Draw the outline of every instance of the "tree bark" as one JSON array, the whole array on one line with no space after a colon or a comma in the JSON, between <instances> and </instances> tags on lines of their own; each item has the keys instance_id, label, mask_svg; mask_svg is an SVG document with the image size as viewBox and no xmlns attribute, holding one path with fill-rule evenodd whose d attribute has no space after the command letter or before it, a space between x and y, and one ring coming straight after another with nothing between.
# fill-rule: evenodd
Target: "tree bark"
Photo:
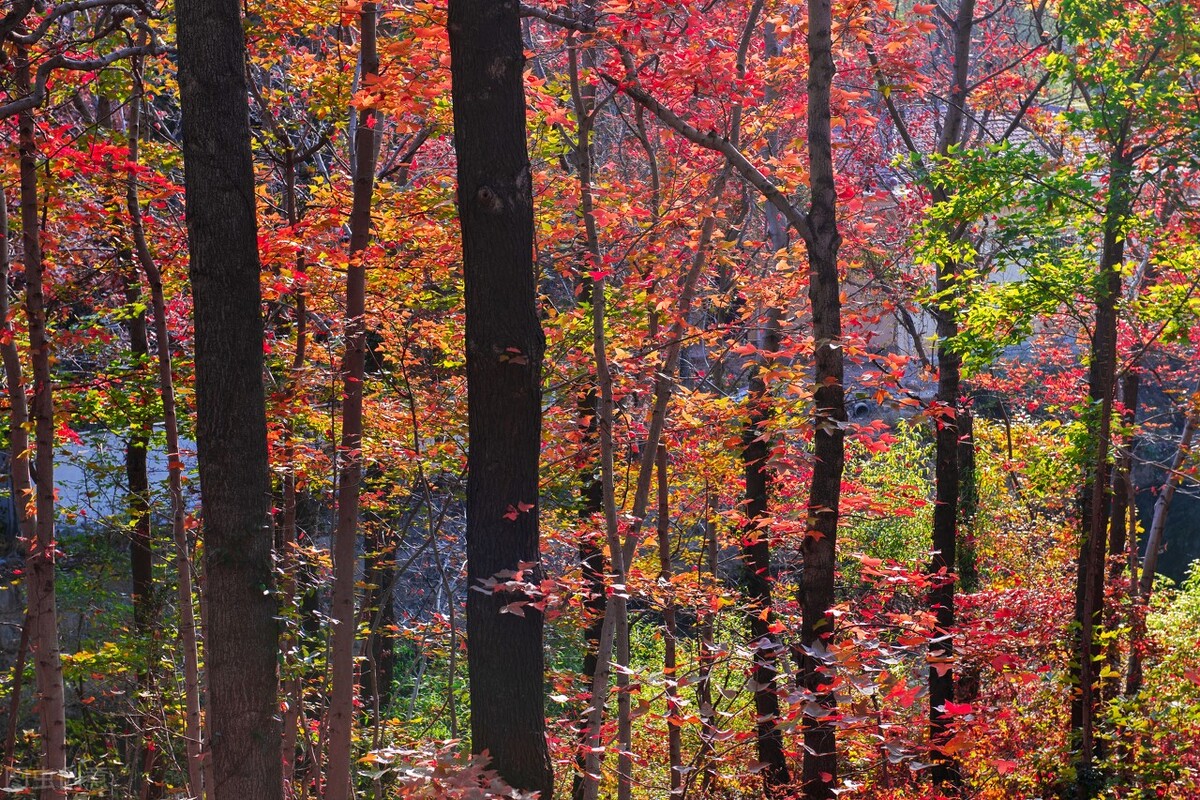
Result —
<instances>
[{"instance_id":1,"label":"tree bark","mask_svg":"<svg viewBox=\"0 0 1200 800\"><path fill-rule=\"evenodd\" d=\"M184 128L184 184L194 311L198 457L205 542L206 657L214 800L278 800L282 794L277 665L279 634L273 583L271 489L267 447L263 377L263 330L255 200L241 7L237 0L179 0L176 7L179 77Z\"/></svg>"},{"instance_id":2,"label":"tree bark","mask_svg":"<svg viewBox=\"0 0 1200 800\"><path fill-rule=\"evenodd\" d=\"M763 374L780 348L779 309L768 309L766 325L758 344L760 363L753 366L749 384L750 416L744 429L742 458L745 483L745 527L742 533L742 582L745 595L752 650L754 654L753 682L757 737L757 758L764 766L762 776L767 797L779 796L791 779L784 750L782 733L778 727L780 708L777 686L777 660L783 645L772 632L773 609L770 538L770 495L774 475L770 465L772 441L768 426L772 414L771 401ZM783 227L768 227L769 234ZM773 245L778 244L777 235L771 239Z\"/></svg>"},{"instance_id":3,"label":"tree bark","mask_svg":"<svg viewBox=\"0 0 1200 800\"><path fill-rule=\"evenodd\" d=\"M3 360L9 409L10 472L19 538L27 548L34 543L36 535L30 472L28 426L29 417L26 390L15 332L10 319L8 284L11 268L11 251L9 247L8 202L4 189L0 186L0 354ZM14 754L20 691L26 655L33 632L33 618L28 610L23 624L21 639L14 669L9 711L9 723L5 746L1 787L7 788Z\"/></svg>"},{"instance_id":4,"label":"tree bark","mask_svg":"<svg viewBox=\"0 0 1200 800\"><path fill-rule=\"evenodd\" d=\"M331 647L332 679L328 725L329 752L326 800L345 800L353 795L352 756L352 734L354 718L354 645L356 633L355 595L359 501L362 477L363 385L367 344L365 312L366 284L365 249L369 243L376 154L375 144L378 116L372 106L358 111L354 142L354 174L346 289L345 350L343 364L342 436L339 451L337 526L334 536L334 583L330 616L335 620ZM361 34L359 64L361 86L368 87L380 71L376 42L376 3L363 4L360 16Z\"/></svg>"},{"instance_id":5,"label":"tree bark","mask_svg":"<svg viewBox=\"0 0 1200 800\"><path fill-rule=\"evenodd\" d=\"M783 649L780 639L772 633L773 607L770 534L771 490L775 477L769 463L774 441L768 426L773 413L772 399L763 373L773 361L780 347L780 308L772 307L765 310L765 326L757 343L759 352L749 380L749 418L743 432L744 509L747 521L742 542L743 573L742 580L748 603L747 618L755 664L753 672L758 761L765 765L762 774L766 795L777 797L792 780L783 745L783 736L778 727L780 711L777 682L777 660ZM779 210L765 203L764 212L767 239L775 253L785 250L789 243L787 224ZM772 22L764 24L764 48L767 58L779 57L782 52ZM768 156L775 157L779 152L778 131L767 133ZM761 7L761 1L752 8L750 24L756 24Z\"/></svg>"},{"instance_id":6,"label":"tree bark","mask_svg":"<svg viewBox=\"0 0 1200 800\"><path fill-rule=\"evenodd\" d=\"M1105 564L1110 498L1109 456L1116 369L1117 309L1121 286L1120 266L1124 259L1124 234L1122 228L1127 212L1131 162L1121 141L1114 146L1110 159L1108 193L1104 215L1103 247L1095 283L1096 307L1089 372L1090 417L1088 424L1093 450L1081 494L1082 538L1077 566L1075 654L1071 672L1078 691L1072 697L1071 728L1077 755L1077 787L1080 798L1092 798L1099 789L1099 776L1095 774L1094 763L1099 751L1095 727L1099 709L1100 682L1096 630L1103 623Z\"/></svg>"},{"instance_id":7,"label":"tree bark","mask_svg":"<svg viewBox=\"0 0 1200 800\"><path fill-rule=\"evenodd\" d=\"M836 713L836 698L830 687L832 666L824 651L833 634L833 617L836 539L844 455L844 424L846 420L841 339L841 310L837 256L841 241L836 218L836 191L832 153L830 94L835 69L832 53L832 16L830 0L809 0L809 56L808 139L811 204L804 236L810 263L810 295L814 344L814 460L808 505L808 528L802 544L800 682L821 711L804 715L803 791L808 800L834 798L838 771L835 730L830 717Z\"/></svg>"},{"instance_id":8,"label":"tree bark","mask_svg":"<svg viewBox=\"0 0 1200 800\"><path fill-rule=\"evenodd\" d=\"M465 287L468 396L467 565L468 581L467 624L473 752L490 754L492 767L513 787L552 797L553 777L544 730L543 613L532 605L513 607L512 603L534 600L526 591L482 593L483 581L516 573L536 587L541 581L538 526L538 470L541 410L541 368L545 344L537 313L533 247L533 214L530 164L527 156L523 80L524 57L518 3L492 0L451 0L448 12L454 127Z\"/></svg>"},{"instance_id":9,"label":"tree bark","mask_svg":"<svg viewBox=\"0 0 1200 800\"><path fill-rule=\"evenodd\" d=\"M60 774L66 771L65 701L57 624L55 565L54 415L51 352L46 315L38 201L37 148L33 110L18 113L20 199L28 328L34 387L30 409L36 439L33 537L27 540L28 612L33 628L30 643L39 698L38 703L42 741L42 767L47 777L41 793L43 800L58 800L67 796ZM27 48L18 49L16 84L23 95L30 91L30 66ZM28 478L28 459L24 456L25 470Z\"/></svg>"}]
</instances>

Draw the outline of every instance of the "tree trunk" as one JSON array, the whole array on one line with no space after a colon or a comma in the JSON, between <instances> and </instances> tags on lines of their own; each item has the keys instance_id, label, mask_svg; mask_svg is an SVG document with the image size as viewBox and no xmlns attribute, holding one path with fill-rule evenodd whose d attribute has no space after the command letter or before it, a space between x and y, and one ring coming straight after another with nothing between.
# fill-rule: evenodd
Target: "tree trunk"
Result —
<instances>
[{"instance_id":1,"label":"tree trunk","mask_svg":"<svg viewBox=\"0 0 1200 800\"><path fill-rule=\"evenodd\" d=\"M469 438L467 496L467 625L473 752L489 752L492 765L511 786L552 796L553 778L544 729L544 660L542 644L543 613L532 605L510 605L538 600L524 592L477 592L489 578L503 581L513 573L536 586L541 580L538 527L538 470L541 410L541 366L545 344L536 309L531 178L526 142L523 78L524 58L518 4L480 0L450 0L448 22L451 56L453 114L465 286Z\"/></svg>"},{"instance_id":2,"label":"tree trunk","mask_svg":"<svg viewBox=\"0 0 1200 800\"><path fill-rule=\"evenodd\" d=\"M369 242L374 179L377 114L372 106L358 111L354 140L354 176L346 289L345 350L342 368L343 383L342 432L339 454L337 526L334 536L334 583L331 608L334 624L331 650L332 685L328 723L329 753L326 800L345 800L352 795L352 734L354 718L354 645L356 632L355 591L357 556L357 527L362 476L363 388L367 342L365 313L366 271L363 254ZM379 63L376 45L376 4L371 2L363 4L360 16L361 34L359 64L361 86L368 87L378 74Z\"/></svg>"},{"instance_id":3,"label":"tree trunk","mask_svg":"<svg viewBox=\"0 0 1200 800\"><path fill-rule=\"evenodd\" d=\"M20 194L27 318L34 385L31 412L35 435L34 536L27 540L28 606L32 626L31 649L39 698L38 703L43 752L42 769L51 776L42 792L42 800L58 800L67 796L59 774L66 770L65 701L57 624L55 566L54 420L51 345L48 335L38 204L37 151L33 111L28 109L17 116L20 159ZM17 58L17 86L23 94L30 92L30 67L27 48L20 47Z\"/></svg>"},{"instance_id":4,"label":"tree trunk","mask_svg":"<svg viewBox=\"0 0 1200 800\"><path fill-rule=\"evenodd\" d=\"M186 526L186 505L183 493L183 468L171 356L171 349L162 276L146 240L136 174L131 171L127 178L126 201L134 247L134 254L150 288L157 350L158 379L166 440L173 541L175 550L177 612L179 620L178 642L184 661L184 697L186 766L191 794L202 799L213 790L203 779L206 756L201 721L200 686L197 635L193 598L192 553ZM135 79L135 99L131 100L129 120L129 162L136 164L139 158L141 106L140 68Z\"/></svg>"},{"instance_id":5,"label":"tree trunk","mask_svg":"<svg viewBox=\"0 0 1200 800\"><path fill-rule=\"evenodd\" d=\"M677 640L676 607L672 595L668 595L664 611L664 648L663 671L666 684L670 797L677 798L682 791L683 786L682 735L682 705L676 683L679 677L677 670ZM659 444L656 463L657 480L657 532L660 573L659 580L669 582L674 575L671 557L669 528L670 524L668 466L668 455L666 446Z\"/></svg>"},{"instance_id":6,"label":"tree trunk","mask_svg":"<svg viewBox=\"0 0 1200 800\"><path fill-rule=\"evenodd\" d=\"M1103 248L1095 285L1096 312L1089 371L1089 428L1093 450L1081 495L1081 519L1083 531L1077 568L1075 653L1071 668L1078 691L1073 695L1071 714L1072 732L1077 755L1077 786L1080 798L1090 798L1098 791L1100 777L1095 773L1094 762L1099 753L1095 727L1099 709L1100 682L1096 630L1103 622L1105 561L1110 505L1109 453L1116 364L1117 312L1121 286L1120 266L1124 259L1124 236L1122 228L1127 211L1131 164L1122 144L1115 145L1110 159L1108 198L1105 209Z\"/></svg>"},{"instance_id":7,"label":"tree trunk","mask_svg":"<svg viewBox=\"0 0 1200 800\"><path fill-rule=\"evenodd\" d=\"M838 771L835 729L829 717L835 713L836 699L830 688L832 665L824 655L825 646L833 634L833 619L829 612L834 602L835 553L844 451L845 412L841 336L841 311L837 254L841 242L836 219L836 190L832 159L830 93L835 69L832 53L832 17L830 0L809 0L809 55L808 140L811 202L805 239L810 265L809 292L813 322L814 355L814 460L808 507L808 528L802 546L803 569L800 590L802 616L801 637L800 682L821 711L804 715L803 791L808 800L834 798Z\"/></svg>"},{"instance_id":8,"label":"tree trunk","mask_svg":"<svg viewBox=\"0 0 1200 800\"><path fill-rule=\"evenodd\" d=\"M0 186L0 354L3 358L9 409L10 472L19 539L28 548L34 544L36 535L29 462L28 409L26 390L15 331L11 325L8 288L11 264L7 195ZM33 630L32 605L24 620L12 685L1 787L7 789L14 755L21 682L24 674L24 664Z\"/></svg>"},{"instance_id":9,"label":"tree trunk","mask_svg":"<svg viewBox=\"0 0 1200 800\"><path fill-rule=\"evenodd\" d=\"M743 586L747 596L751 646L756 656L753 674L757 737L757 759L765 766L762 772L765 791L769 797L778 796L791 779L778 722L780 711L777 682L777 659L783 649L778 637L771 632L773 607L770 539L771 489L775 476L769 464L773 443L768 424L773 414L772 401L762 372L773 360L780 346L780 308L766 308L766 324L758 342L758 360L753 367L749 383L749 401L750 415L743 433L742 458L745 482L744 499L747 522L743 537ZM763 204L767 239L775 253L785 250L789 243L787 224L779 210L768 204ZM764 49L768 59L782 55L773 22L764 24ZM778 131L767 133L768 155L775 158L779 153ZM762 3L755 3L749 24L756 24Z\"/></svg>"},{"instance_id":10,"label":"tree trunk","mask_svg":"<svg viewBox=\"0 0 1200 800\"><path fill-rule=\"evenodd\" d=\"M253 167L250 142L245 49L239 3L235 0L179 0L176 7L179 72L184 129L184 178L194 312L198 458L205 543L206 660L209 696L208 721L212 746L213 800L278 800L282 795L277 665L279 634L273 583L271 487L268 459L263 378L263 329Z\"/></svg>"},{"instance_id":11,"label":"tree trunk","mask_svg":"<svg viewBox=\"0 0 1200 800\"><path fill-rule=\"evenodd\" d=\"M594 108L594 90L590 83L580 80L580 69L594 66L594 55L588 38L579 42L573 34L568 37L568 67L577 126L576 159L585 244L580 265L580 303L591 307L594 331L599 330L600 338L592 342L597 371L578 395L577 408L581 435L580 490L580 521L589 529L580 540L579 556L588 597L583 606L586 621L584 630L585 650L581 674L585 686L591 687L595 680L607 602L607 562L603 546L614 541L618 544L615 505L611 519L606 513L606 498L613 497L611 422L612 418L612 381L607 369L603 332L604 282L589 277L590 272L600 269L601 257L592 190L592 147L591 136ZM590 714L585 711L581 723L572 798L584 800L588 744L591 739ZM587 0L580 13L584 25L594 25L595 3ZM597 519L603 519L603 535L592 535L590 529ZM597 312L600 316L599 328L594 327Z\"/></svg>"},{"instance_id":12,"label":"tree trunk","mask_svg":"<svg viewBox=\"0 0 1200 800\"><path fill-rule=\"evenodd\" d=\"M1139 596L1145 600L1150 597L1156 572L1158 555L1161 550L1167 516L1175 493L1182 480L1182 472L1190 456L1192 441L1196 427L1196 413L1194 398L1189 403L1189 411L1177 451L1173 460L1166 480L1160 489L1155 506L1151 525L1147 534L1145 555L1142 569Z\"/></svg>"},{"instance_id":13,"label":"tree trunk","mask_svg":"<svg viewBox=\"0 0 1200 800\"><path fill-rule=\"evenodd\" d=\"M760 364L753 366L749 384L750 416L744 429L742 458L745 482L745 506L746 524L742 536L742 582L746 598L747 619L754 658L753 680L757 736L757 758L764 766L762 773L765 791L769 797L777 796L791 780L784 749L782 733L778 727L780 708L777 686L777 658L783 647L772 631L773 607L770 544L770 494L774 475L769 463L772 449L772 438L767 426L772 415L771 400L762 372L774 358L780 347L779 310L772 307L767 313L766 327L758 344ZM778 222L768 233L782 229Z\"/></svg>"}]
</instances>

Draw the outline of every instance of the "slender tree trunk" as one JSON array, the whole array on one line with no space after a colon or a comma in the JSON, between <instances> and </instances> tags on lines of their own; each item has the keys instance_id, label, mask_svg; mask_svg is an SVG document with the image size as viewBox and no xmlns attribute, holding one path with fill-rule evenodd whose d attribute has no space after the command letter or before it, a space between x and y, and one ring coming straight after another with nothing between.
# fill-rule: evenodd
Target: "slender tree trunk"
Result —
<instances>
[{"instance_id":1,"label":"slender tree trunk","mask_svg":"<svg viewBox=\"0 0 1200 800\"><path fill-rule=\"evenodd\" d=\"M832 157L830 95L835 68L832 55L832 16L830 0L809 0L809 55L808 140L811 202L805 239L810 265L809 291L813 323L815 372L814 413L814 464L808 504L808 530L802 544L803 573L799 592L802 613L800 683L821 710L804 716L803 790L807 800L833 798L838 772L835 729L830 718L835 713L836 699L829 687L833 679L831 661L822 655L833 634L833 617L836 539L844 454L844 434L842 426L846 419L843 380L843 351L841 345L841 310L837 254L841 242L836 219L836 190Z\"/></svg>"},{"instance_id":2,"label":"slender tree trunk","mask_svg":"<svg viewBox=\"0 0 1200 800\"><path fill-rule=\"evenodd\" d=\"M611 377L608 373L603 336L604 288L602 281L587 276L600 268L601 257L592 190L592 151L591 136L594 108L594 91L591 84L580 79L580 67L593 67L594 57L589 38L578 40L573 34L568 36L568 67L577 124L576 159L585 244L580 269L580 303L590 306L595 326L596 301L599 294L600 340L593 342L596 363L605 360L603 393L599 368L580 393L577 403L581 441L580 486L580 521L589 528L598 517L604 521L603 535L592 535L590 529L580 540L579 551L582 573L589 595L583 606L586 617L584 658L581 676L586 686L591 687L596 677L600 644L607 603L607 560L604 553L604 544L617 540L615 504L609 525L605 498L613 498L611 422L612 418L612 394ZM590 716L586 711L582 717L572 794L573 800L583 800L588 743L592 737L588 721ZM589 26L595 23L595 6L590 0L583 5L581 20ZM601 430L603 425L607 426L603 440Z\"/></svg>"},{"instance_id":3,"label":"slender tree trunk","mask_svg":"<svg viewBox=\"0 0 1200 800\"><path fill-rule=\"evenodd\" d=\"M205 542L205 639L213 784L210 800L279 800L282 795L277 665L279 633L273 583L271 496L263 379L263 329L253 167L250 140L245 46L238 0L179 0L176 6L179 73L184 129L183 155L191 281L194 306L198 457Z\"/></svg>"},{"instance_id":4,"label":"slender tree trunk","mask_svg":"<svg viewBox=\"0 0 1200 800\"><path fill-rule=\"evenodd\" d=\"M960 489L962 478L960 466L961 437L964 431L960 428L961 356L954 348L959 326L952 302L936 312L939 415L935 418L935 500L931 541L933 554L929 569L933 582L928 604L936 617L934 637L929 646L929 698L930 740L934 748L934 766L930 775L935 785L950 784L956 787L962 783L957 761L938 748L948 740L951 716L945 712L945 704L955 699L953 627L955 623L955 574L957 559ZM946 115L937 145L938 153L946 157L962 140L968 93L975 0L961 0L952 24L953 44L953 75ZM957 293L960 264L956 259L944 259L937 263L936 288L939 298ZM935 199L941 202L948 201L951 192L938 188Z\"/></svg>"},{"instance_id":5,"label":"slender tree trunk","mask_svg":"<svg viewBox=\"0 0 1200 800\"><path fill-rule=\"evenodd\" d=\"M156 624L159 612L153 577L152 509L147 461L153 422L146 416L133 421L130 438L126 445L126 470L131 528L130 561L134 610L134 627L140 641L150 648L138 677L139 685L147 698L154 694L158 634ZM135 261L125 279L126 302L132 313L126 324L142 408L150 407L148 391L144 385L142 373L149 367L149 346L147 317L142 300L142 288ZM161 771L152 732L153 714L143 716L143 728L138 759L140 765L141 799L146 800L160 795ZM138 56L131 60L132 91L128 103L127 122L128 162L137 164L140 139L140 115L143 92L142 81L142 58ZM144 246L144 232L141 228L140 208L137 204L137 176L131 169L126 177L126 205L137 207L130 213L131 229L137 227L133 239L141 238L122 250L122 260L132 260L140 256L139 243Z\"/></svg>"},{"instance_id":6,"label":"slender tree trunk","mask_svg":"<svg viewBox=\"0 0 1200 800\"><path fill-rule=\"evenodd\" d=\"M1140 585L1136 585L1137 600L1141 607L1133 625L1133 632L1127 673L1125 695L1132 697L1139 693L1142 685L1141 647L1144 636L1144 617L1152 594L1158 554L1161 548L1166 521L1175 492L1182 481L1182 471L1190 458L1192 442L1197 425L1196 399L1194 395L1189 401L1189 410L1177 450L1166 479L1159 491L1151 523L1146 539L1146 550L1141 574ZM1129 502L1130 513L1136 513L1136 508L1131 495ZM1136 530L1135 526L1131 525L1131 530ZM1136 548L1136 538L1132 544Z\"/></svg>"},{"instance_id":7,"label":"slender tree trunk","mask_svg":"<svg viewBox=\"0 0 1200 800\"><path fill-rule=\"evenodd\" d=\"M1151 594L1156 573L1158 555L1161 550L1167 517L1175 493L1182 480L1182 471L1186 465L1191 453L1191 445L1197 423L1196 418L1195 402L1192 400L1176 453L1166 480L1160 489L1155 506L1151 525L1147 534L1145 555L1142 569L1139 596L1148 600Z\"/></svg>"},{"instance_id":8,"label":"slender tree trunk","mask_svg":"<svg viewBox=\"0 0 1200 800\"><path fill-rule=\"evenodd\" d=\"M1112 506L1108 538L1108 556L1113 557L1119 556L1126 551L1126 522L1130 493L1128 489L1132 482L1133 457L1137 437L1131 434L1117 455L1112 484ZM1140 388L1140 376L1131 364L1121 383L1121 396L1123 408L1122 425L1127 429L1132 429L1136 423ZM1116 579L1123 567L1124 561L1113 559L1109 578Z\"/></svg>"},{"instance_id":9,"label":"slender tree trunk","mask_svg":"<svg viewBox=\"0 0 1200 800\"><path fill-rule=\"evenodd\" d=\"M138 684L145 697L153 695L156 627L158 612L154 590L151 504L147 459L152 423L147 417L131 421L131 431L125 447L125 462L130 522L130 564L133 602L134 630L139 642L148 648L145 663L139 667ZM141 304L140 277L134 272L126 276L125 295L131 315L126 321L125 326L130 339L130 353L142 408L150 406L142 375L149 359L146 313ZM137 758L142 799L156 794L153 787L156 781L155 748L151 731L152 715L142 717L143 730ZM126 249L123 260L127 261L131 253Z\"/></svg>"},{"instance_id":10,"label":"slender tree trunk","mask_svg":"<svg viewBox=\"0 0 1200 800\"><path fill-rule=\"evenodd\" d=\"M359 110L354 140L354 180L346 290L345 350L342 368L343 383L342 436L339 449L338 512L333 551L334 570L331 615L335 621L331 651L332 685L328 723L329 753L326 800L344 800L352 796L352 733L354 717L354 695L355 589L357 557L357 527L362 476L363 388L367 342L365 312L366 284L365 250L369 242L375 166L375 134L378 118L373 106ZM369 86L380 69L376 45L376 4L364 3L360 17L361 37L359 54L361 86Z\"/></svg>"},{"instance_id":11,"label":"slender tree trunk","mask_svg":"<svg viewBox=\"0 0 1200 800\"><path fill-rule=\"evenodd\" d=\"M1107 204L1105 210L1103 248L1096 281L1096 314L1091 346L1089 381L1091 443L1094 448L1081 495L1082 531L1076 590L1076 643L1072 669L1078 691L1073 695L1071 717L1073 738L1077 749L1077 786L1080 798L1092 798L1100 787L1094 764L1099 752L1096 725L1099 709L1100 682L1096 630L1103 622L1105 561L1110 505L1109 451L1116 366L1117 310L1121 286L1120 266L1124 259L1124 236L1122 228L1127 211L1131 164L1122 144L1116 144L1111 155Z\"/></svg>"},{"instance_id":12,"label":"slender tree trunk","mask_svg":"<svg viewBox=\"0 0 1200 800\"><path fill-rule=\"evenodd\" d=\"M708 797L713 793L717 779L716 744L718 732L711 679L716 660L715 625L716 613L706 610L700 623L700 637L698 643L696 697L700 720L700 747L697 756L697 768L700 774L700 797ZM715 587L718 555L717 527L712 517L716 511L717 495L709 495L706 499L706 515L704 531L703 569Z\"/></svg>"},{"instance_id":13,"label":"slender tree trunk","mask_svg":"<svg viewBox=\"0 0 1200 800\"><path fill-rule=\"evenodd\" d=\"M768 309L766 325L758 344L760 364L756 364L752 370L749 387L750 416L744 429L742 458L744 471L746 525L742 535L743 582L754 662L753 679L757 735L757 758L764 766L762 773L765 791L769 797L778 796L791 780L778 723L780 713L776 662L783 645L772 632L773 608L770 545L770 494L774 476L770 464L772 440L768 425L772 415L771 400L762 372L769 367L780 347L779 310Z\"/></svg>"},{"instance_id":14,"label":"slender tree trunk","mask_svg":"<svg viewBox=\"0 0 1200 800\"><path fill-rule=\"evenodd\" d=\"M624 585L626 565L630 563L641 540L642 526L647 510L655 460L682 348L683 327L691 309L699 276L706 262L716 222L715 216L710 214L703 222L692 263L682 281L676 323L672 328L664 354L664 363L655 380L655 396L642 453L631 512L632 521L622 543L617 527L615 499L605 498L606 518L612 562L613 583ZM584 800L596 800L599 790L600 761L603 750L600 733L608 695L608 681L612 670L609 663L615 644L618 653L617 668L622 669L629 665L621 660L620 631L628 625L626 598L619 591L609 598L602 627L597 656L597 670L592 687L592 699L588 714L587 727L589 734L585 772ZM602 476L606 486L612 486L611 433L612 410L611 383L604 348L603 322L604 318L603 291L604 279L594 282L593 295L593 335L597 366L597 378L601 391L600 431L602 456ZM716 203L727 180L729 170L724 170L713 182L709 200Z\"/></svg>"},{"instance_id":15,"label":"slender tree trunk","mask_svg":"<svg viewBox=\"0 0 1200 800\"><path fill-rule=\"evenodd\" d=\"M28 548L34 545L36 538L34 506L30 475L28 425L29 420L27 396L15 331L11 323L8 285L11 268L11 251L9 245L8 202L4 187L0 187L0 354L3 360L9 408L10 477L20 540ZM33 633L32 604L23 623L20 647L17 655L9 713L9 732L6 741L2 788L7 788L15 749L17 718L25 659Z\"/></svg>"},{"instance_id":16,"label":"slender tree trunk","mask_svg":"<svg viewBox=\"0 0 1200 800\"><path fill-rule=\"evenodd\" d=\"M182 651L184 675L185 752L190 791L200 799L213 790L203 780L205 753L201 720L200 685L197 637L194 606L191 547L186 526L186 504L183 492L183 471L169 332L162 275L146 240L136 174L131 172L127 178L126 201L134 247L134 254L150 288L157 353L158 378L167 450L168 484L175 555L179 647ZM140 140L141 83L139 70L135 79L135 98L131 102L128 130L130 163L138 164Z\"/></svg>"},{"instance_id":17,"label":"slender tree trunk","mask_svg":"<svg viewBox=\"0 0 1200 800\"><path fill-rule=\"evenodd\" d=\"M43 750L42 767L49 777L42 792L42 800L58 800L67 796L59 773L66 771L65 703L57 624L55 569L54 419L51 346L47 326L38 203L37 152L33 112L29 109L18 114L22 230L28 328L34 386L31 413L36 442L34 471L36 475L34 536L27 541L28 607L33 628L31 647L39 698L38 702ZM22 93L30 92L30 67L27 48L20 47L17 58L17 86Z\"/></svg>"},{"instance_id":18,"label":"slender tree trunk","mask_svg":"<svg viewBox=\"0 0 1200 800\"><path fill-rule=\"evenodd\" d=\"M448 13L455 143L465 286L469 440L467 500L467 628L473 752L489 752L492 765L511 786L552 796L553 778L544 731L543 613L532 605L519 606L514 614L510 604L537 600L520 592L480 592L484 581L516 572L536 586L541 580L538 526L538 470L541 410L541 367L545 344L536 309L531 178L526 143L523 73L524 59L518 4L476 0L451 0Z\"/></svg>"},{"instance_id":19,"label":"slender tree trunk","mask_svg":"<svg viewBox=\"0 0 1200 800\"><path fill-rule=\"evenodd\" d=\"M292 414L288 413L282 433L282 510L277 558L282 562L281 602L290 615L296 603L300 563L296 547L298 540L298 481L295 450L296 435ZM282 780L285 797L293 797L300 721L304 697L304 684L298 652L302 639L301 621L295 620L292 628L281 636L283 683L282 700L285 705L282 717ZM286 400L293 403L300 391L307 350L307 312L305 291L302 283L296 288L294 332L295 344L290 374L287 379ZM294 227L298 222L295 152L289 140L286 146L284 170L285 188L284 204L289 226ZM303 254L296 258L296 272L302 275L307 268Z\"/></svg>"},{"instance_id":20,"label":"slender tree trunk","mask_svg":"<svg viewBox=\"0 0 1200 800\"><path fill-rule=\"evenodd\" d=\"M779 796L791 779L778 722L780 711L777 682L777 660L783 645L772 631L773 615L770 532L771 508L771 490L775 477L769 464L774 440L768 426L773 415L772 400L762 371L773 361L780 346L780 309L773 307L766 310L765 327L757 342L759 353L749 381L749 401L750 415L743 433L742 458L745 482L744 503L747 522L743 537L743 584L748 603L747 617L755 663L753 674L757 737L757 759L765 766L762 772L765 791L769 797ZM764 212L768 242L776 253L786 249L789 243L787 224L779 210L765 203ZM782 52L772 22L764 25L764 42L767 58L779 57ZM768 154L773 157L779 153L778 133L773 131L767 134ZM752 9L752 24L758 15Z\"/></svg>"},{"instance_id":21,"label":"slender tree trunk","mask_svg":"<svg viewBox=\"0 0 1200 800\"><path fill-rule=\"evenodd\" d=\"M664 647L663 670L666 686L668 738L668 763L670 774L670 797L675 798L682 792L683 784L682 737L682 705L677 686L679 675L677 669L677 639L676 608L673 595L669 594L664 609ZM656 460L657 484L657 518L656 522L660 573L659 580L669 582L674 576L670 544L670 518L668 468L668 455L666 447L660 443Z\"/></svg>"}]
</instances>

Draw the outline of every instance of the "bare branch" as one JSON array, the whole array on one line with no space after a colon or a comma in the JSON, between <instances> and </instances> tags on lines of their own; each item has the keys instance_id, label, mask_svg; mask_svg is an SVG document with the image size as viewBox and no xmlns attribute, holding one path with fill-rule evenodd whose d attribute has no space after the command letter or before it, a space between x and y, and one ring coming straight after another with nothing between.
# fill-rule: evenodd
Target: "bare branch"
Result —
<instances>
[{"instance_id":1,"label":"bare branch","mask_svg":"<svg viewBox=\"0 0 1200 800\"><path fill-rule=\"evenodd\" d=\"M659 120L696 145L722 154L733 168L749 183L761 192L766 199L779 211L803 239L808 240L811 233L807 215L790 203L775 184L746 158L744 154L731 142L714 131L703 133L660 103L635 83L622 82L608 74L602 73L603 79L626 94L637 103L655 115Z\"/></svg>"},{"instance_id":2,"label":"bare branch","mask_svg":"<svg viewBox=\"0 0 1200 800\"><path fill-rule=\"evenodd\" d=\"M522 3L520 7L520 14L524 17L533 17L556 26L583 33L596 33L596 27L565 15L559 14L527 4Z\"/></svg>"},{"instance_id":3,"label":"bare branch","mask_svg":"<svg viewBox=\"0 0 1200 800\"><path fill-rule=\"evenodd\" d=\"M45 100L47 82L50 75L55 69L66 69L80 71L97 70L105 68L124 59L140 55L160 55L168 50L157 42L142 46L132 46L119 49L101 58L85 59L74 59L59 55L51 58L41 64L37 70L35 83L31 91L25 96L0 106L0 119L37 107Z\"/></svg>"}]
</instances>

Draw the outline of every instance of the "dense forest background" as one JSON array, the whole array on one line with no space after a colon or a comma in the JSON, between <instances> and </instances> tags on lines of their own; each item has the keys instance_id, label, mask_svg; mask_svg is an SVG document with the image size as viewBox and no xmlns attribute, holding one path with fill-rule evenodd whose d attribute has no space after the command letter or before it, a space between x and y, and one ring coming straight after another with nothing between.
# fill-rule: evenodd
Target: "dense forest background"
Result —
<instances>
[{"instance_id":1,"label":"dense forest background","mask_svg":"<svg viewBox=\"0 0 1200 800\"><path fill-rule=\"evenodd\" d=\"M1200 4L1195 0L530 0L176 0L6 0L0 7L0 418L6 479L0 590L0 790L18 796L225 800L388 798L1197 798L1200 789L1200 510L1192 445L1200 414Z\"/></svg>"}]
</instances>

